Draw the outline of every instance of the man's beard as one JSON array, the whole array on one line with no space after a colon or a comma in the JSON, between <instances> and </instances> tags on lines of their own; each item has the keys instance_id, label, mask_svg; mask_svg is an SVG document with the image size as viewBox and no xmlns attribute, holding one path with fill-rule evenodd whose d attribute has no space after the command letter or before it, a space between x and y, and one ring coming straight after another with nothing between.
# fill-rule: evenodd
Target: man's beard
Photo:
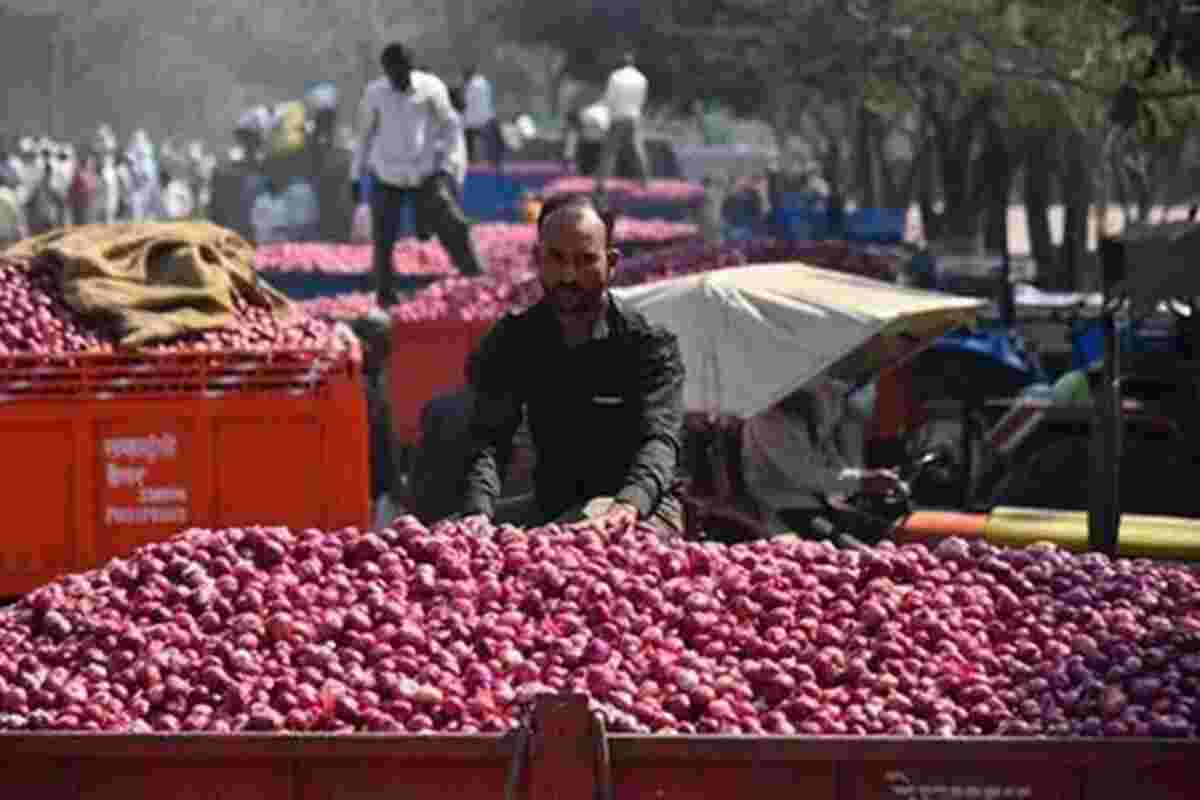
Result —
<instances>
[{"instance_id":1,"label":"man's beard","mask_svg":"<svg viewBox=\"0 0 1200 800\"><path fill-rule=\"evenodd\" d=\"M559 315L569 318L582 318L593 317L603 312L606 304L605 288L585 289L575 284L557 286L553 288L547 288L543 283L543 291L550 304Z\"/></svg>"}]
</instances>

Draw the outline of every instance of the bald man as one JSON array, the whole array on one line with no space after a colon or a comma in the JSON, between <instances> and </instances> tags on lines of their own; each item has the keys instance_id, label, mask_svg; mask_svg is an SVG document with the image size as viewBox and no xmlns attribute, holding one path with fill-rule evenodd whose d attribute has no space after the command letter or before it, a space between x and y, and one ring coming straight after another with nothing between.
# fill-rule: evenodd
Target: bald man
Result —
<instances>
[{"instance_id":1,"label":"bald man","mask_svg":"<svg viewBox=\"0 0 1200 800\"><path fill-rule=\"evenodd\" d=\"M503 520L525 525L592 520L601 531L620 530L643 520L665 535L678 535L684 528L676 475L683 416L684 369L677 336L619 304L608 290L619 260L612 242L613 217L601 212L587 195L552 197L540 211L534 259L544 291L544 299L526 311L507 315L494 326L472 357L475 400L470 426L474 446L463 485L463 516L492 520L514 434L526 414L536 455L533 502L526 511Z\"/></svg>"}]
</instances>

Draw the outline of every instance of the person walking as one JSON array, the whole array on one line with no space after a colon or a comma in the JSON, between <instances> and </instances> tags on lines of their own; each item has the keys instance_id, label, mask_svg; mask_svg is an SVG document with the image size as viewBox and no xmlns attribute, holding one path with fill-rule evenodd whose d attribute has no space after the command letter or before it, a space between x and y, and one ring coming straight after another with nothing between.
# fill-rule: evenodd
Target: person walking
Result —
<instances>
[{"instance_id":1,"label":"person walking","mask_svg":"<svg viewBox=\"0 0 1200 800\"><path fill-rule=\"evenodd\" d=\"M92 147L96 160L98 188L94 201L91 217L94 222L108 224L115 223L118 219L121 202L121 190L117 159L117 140L110 126L103 123L98 129L93 139Z\"/></svg>"},{"instance_id":2,"label":"person walking","mask_svg":"<svg viewBox=\"0 0 1200 800\"><path fill-rule=\"evenodd\" d=\"M366 200L363 177L370 181L369 200L374 246L373 267L379 304L385 308L397 302L392 250L404 227L405 213L423 214L462 273L472 275L483 272L471 239L469 224L455 200L448 162L457 137L462 135L458 116L452 108L446 84L434 74L414 69L412 53L403 44L393 43L385 48L380 58L384 75L367 85L360 106L360 142L355 158L352 177L360 203Z\"/></svg>"},{"instance_id":3,"label":"person walking","mask_svg":"<svg viewBox=\"0 0 1200 800\"><path fill-rule=\"evenodd\" d=\"M611 119L608 107L602 101L574 109L568 113L563 155L564 167L568 170L584 176L591 176L595 173L601 159L609 132Z\"/></svg>"},{"instance_id":4,"label":"person walking","mask_svg":"<svg viewBox=\"0 0 1200 800\"><path fill-rule=\"evenodd\" d=\"M21 184L20 174L9 162L11 155L8 151L9 145L8 141L0 141L0 146L4 150L0 154L0 251L26 237L29 233L19 192Z\"/></svg>"},{"instance_id":5,"label":"person walking","mask_svg":"<svg viewBox=\"0 0 1200 800\"><path fill-rule=\"evenodd\" d=\"M155 219L155 214L161 210L161 178L154 146L145 130L139 129L133 133L126 152L129 166L131 183L130 190L130 219L135 222L149 221Z\"/></svg>"},{"instance_id":6,"label":"person walking","mask_svg":"<svg viewBox=\"0 0 1200 800\"><path fill-rule=\"evenodd\" d=\"M626 150L631 151L637 178L646 186L649 179L649 165L645 149L642 130L642 115L648 92L648 81L644 74L636 68L634 54L626 53L624 60L624 66L614 71L609 77L604 101L609 110L611 121L597 176L597 191L602 195L605 191L605 183L612 175L621 152Z\"/></svg>"},{"instance_id":7,"label":"person walking","mask_svg":"<svg viewBox=\"0 0 1200 800\"><path fill-rule=\"evenodd\" d=\"M463 72L463 97L464 103L463 118L468 154L471 162L491 161L499 174L502 168L504 146L496 113L492 84L474 65ZM481 150L486 150L486 160Z\"/></svg>"}]
</instances>

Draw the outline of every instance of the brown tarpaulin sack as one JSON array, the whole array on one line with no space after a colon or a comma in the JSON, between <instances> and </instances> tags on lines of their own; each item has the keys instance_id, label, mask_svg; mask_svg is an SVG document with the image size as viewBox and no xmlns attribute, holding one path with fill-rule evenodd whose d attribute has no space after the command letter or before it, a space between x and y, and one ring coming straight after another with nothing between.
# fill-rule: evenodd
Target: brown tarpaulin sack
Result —
<instances>
[{"instance_id":1,"label":"brown tarpaulin sack","mask_svg":"<svg viewBox=\"0 0 1200 800\"><path fill-rule=\"evenodd\" d=\"M293 306L286 297L260 279L254 269L254 248L236 233L207 222L187 221L168 223L134 223L111 225L91 225L63 228L20 242L5 252L7 256L35 259L54 270L66 304L82 315L114 325L117 340L122 347L134 348L189 333L224 328L234 323L234 297L267 309L281 319L293 314Z\"/></svg>"}]
</instances>

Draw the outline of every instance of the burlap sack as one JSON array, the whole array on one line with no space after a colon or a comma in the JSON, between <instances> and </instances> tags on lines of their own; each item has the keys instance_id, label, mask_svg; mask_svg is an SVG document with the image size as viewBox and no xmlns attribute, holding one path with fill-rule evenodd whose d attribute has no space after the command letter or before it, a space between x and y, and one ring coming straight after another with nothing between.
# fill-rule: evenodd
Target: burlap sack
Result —
<instances>
[{"instance_id":1,"label":"burlap sack","mask_svg":"<svg viewBox=\"0 0 1200 800\"><path fill-rule=\"evenodd\" d=\"M206 222L183 221L179 222L79 226L59 229L18 243L5 255L38 260L54 269L66 303L83 316L113 324L121 347L133 348L194 332L223 328L233 323L234 299L236 295L285 319L294 311L290 300L259 278L254 270L254 248L236 233Z\"/></svg>"}]
</instances>

